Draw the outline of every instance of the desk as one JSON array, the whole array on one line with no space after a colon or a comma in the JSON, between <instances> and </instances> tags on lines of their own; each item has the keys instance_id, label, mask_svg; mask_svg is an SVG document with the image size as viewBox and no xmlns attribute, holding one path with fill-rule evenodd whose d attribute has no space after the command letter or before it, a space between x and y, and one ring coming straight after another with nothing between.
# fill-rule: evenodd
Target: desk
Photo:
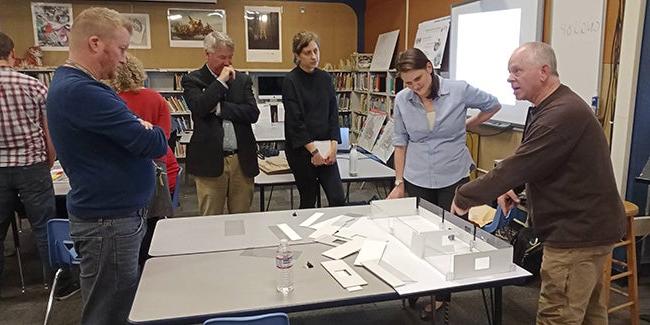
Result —
<instances>
[{"instance_id":1,"label":"desk","mask_svg":"<svg viewBox=\"0 0 650 325\"><path fill-rule=\"evenodd\" d=\"M284 123L273 123L270 125L265 126L257 125L253 125L252 128L256 141L257 142L285 142ZM182 144L189 144L193 131L186 131L182 133L181 132L179 142Z\"/></svg>"},{"instance_id":2,"label":"desk","mask_svg":"<svg viewBox=\"0 0 650 325\"><path fill-rule=\"evenodd\" d=\"M374 181L389 181L395 178L395 171L381 163L370 158L370 157L360 153L360 158L358 162L358 172L356 176L349 175L349 154L337 154L337 163L342 182L348 183L346 198L349 196L349 183L353 182ZM265 191L265 186L286 185L295 185L295 179L292 173L272 175L268 175L261 171L254 179L255 186L259 187L260 193L260 211L264 211Z\"/></svg>"},{"instance_id":3,"label":"desk","mask_svg":"<svg viewBox=\"0 0 650 325\"><path fill-rule=\"evenodd\" d=\"M325 213L319 220L325 220L343 214L367 215L371 212L368 205L363 206L338 207L323 209L304 209L295 211L296 216L293 216L294 211L274 211L225 215L178 218L169 218L158 221L150 246L149 255L156 257L174 255L227 251L255 247L276 247L279 239L268 226L286 223L304 239L297 243L308 243L314 241L307 237L312 233L313 229L297 226L316 211Z\"/></svg>"},{"instance_id":4,"label":"desk","mask_svg":"<svg viewBox=\"0 0 650 325\"><path fill-rule=\"evenodd\" d=\"M277 311L292 312L400 299L412 296L432 295L487 288L495 288L494 324L501 324L501 310L502 286L519 283L531 274L518 267L515 271L475 278L447 281L439 272L431 271L431 277L436 279L436 284L427 290L407 293L400 288L394 289L361 267L353 268L368 283L361 291L349 292L341 287L325 270L319 263L328 259L320 254L330 247L309 240L291 243L296 257L294 269L295 291L285 297L275 291L275 281L277 274L274 263L275 249L278 240L267 233L258 241L259 232L253 231L223 246L214 243L224 240L223 232L209 230L210 226L234 218L254 220L253 226L262 229L279 221L287 221L294 225L309 216L314 210L302 210L298 218L291 220L291 211L282 211L222 216L170 219L159 222L155 231L151 249L160 250L162 244L182 255L154 257L146 262L129 316L129 321L134 324L177 323L196 323L212 317L252 315ZM326 214L321 220L338 213L369 212L369 206L318 209ZM304 232L314 231L293 225L294 230L304 237ZM208 239L212 241L212 252L204 253ZM349 265L353 265L356 254L344 259ZM305 268L308 261L315 267ZM173 247L181 243L185 247Z\"/></svg>"}]
</instances>

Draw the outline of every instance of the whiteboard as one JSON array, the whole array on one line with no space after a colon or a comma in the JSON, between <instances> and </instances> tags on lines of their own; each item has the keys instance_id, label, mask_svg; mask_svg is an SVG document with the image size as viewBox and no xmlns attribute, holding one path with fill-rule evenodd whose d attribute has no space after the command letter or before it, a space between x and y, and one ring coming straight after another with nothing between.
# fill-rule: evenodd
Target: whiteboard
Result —
<instances>
[{"instance_id":1,"label":"whiteboard","mask_svg":"<svg viewBox=\"0 0 650 325\"><path fill-rule=\"evenodd\" d=\"M511 87L507 82L508 74L508 61L513 51L520 45L527 42L541 40L543 23L543 0L483 0L465 2L458 5L453 5L451 9L450 65L450 78L456 80L462 80L497 97L502 106L501 110L491 118L495 121L524 126L528 108L531 104L527 101L516 100ZM472 115L478 114L479 110L470 109L467 114Z\"/></svg>"},{"instance_id":2,"label":"whiteboard","mask_svg":"<svg viewBox=\"0 0 650 325\"><path fill-rule=\"evenodd\" d=\"M599 96L601 73L604 31L604 24L606 0L553 0L552 5L551 38L551 44L555 51L558 62L558 71L560 75L560 80L583 98L591 106L593 97Z\"/></svg>"}]
</instances>

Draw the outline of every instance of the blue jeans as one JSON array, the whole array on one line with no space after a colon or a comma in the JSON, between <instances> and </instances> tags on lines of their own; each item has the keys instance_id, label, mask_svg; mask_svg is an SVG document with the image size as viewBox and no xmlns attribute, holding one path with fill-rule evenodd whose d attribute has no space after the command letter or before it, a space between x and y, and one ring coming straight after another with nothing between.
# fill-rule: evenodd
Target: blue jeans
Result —
<instances>
[{"instance_id":1,"label":"blue jeans","mask_svg":"<svg viewBox=\"0 0 650 325\"><path fill-rule=\"evenodd\" d=\"M70 214L71 235L77 252L81 256L80 271L80 281L82 300L82 312L81 323L94 325L109 324L128 324L127 319L137 287L140 272L138 262L140 247L146 230L145 213L144 209L127 216L119 218L85 220Z\"/></svg>"},{"instance_id":2,"label":"blue jeans","mask_svg":"<svg viewBox=\"0 0 650 325\"><path fill-rule=\"evenodd\" d=\"M18 200L22 203L36 239L39 253L43 266L49 269L47 234L47 221L55 216L55 197L49 168L45 162L28 166L16 167L0 167L0 279L4 266L4 242L11 219L15 216L16 206Z\"/></svg>"}]
</instances>

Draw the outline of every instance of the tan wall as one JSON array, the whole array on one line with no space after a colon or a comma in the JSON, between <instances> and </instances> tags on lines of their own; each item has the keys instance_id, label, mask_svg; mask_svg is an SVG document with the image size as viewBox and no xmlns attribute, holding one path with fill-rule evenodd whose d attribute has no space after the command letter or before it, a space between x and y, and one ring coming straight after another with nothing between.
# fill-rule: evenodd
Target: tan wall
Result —
<instances>
[{"instance_id":1,"label":"tan wall","mask_svg":"<svg viewBox=\"0 0 650 325\"><path fill-rule=\"evenodd\" d=\"M302 29L308 29L318 33L321 39L321 65L327 63L338 64L340 59L348 57L351 53L356 51L357 41L357 18L352 8L344 4L336 3L323 3L288 1L260 1L218 0L217 5L203 4L168 3L113 1L42 1L46 2L72 3L74 16L90 6L105 6L124 13L146 13L150 15L152 44L152 48L145 50L130 50L142 60L147 68L188 68L200 66L204 61L203 49L197 48L170 48L166 15L167 8L226 9L227 31L236 43L234 66L238 68L269 69L293 68L291 49L291 41L294 34ZM283 63L273 63L245 62L245 32L243 12L246 5L257 6L283 6L281 20ZM16 44L17 55L21 58L26 48L34 44L30 2L27 0L0 0L0 30L12 36ZM44 63L49 66L60 65L67 57L67 52L48 52L44 52ZM304 8L304 13L300 13L300 8Z\"/></svg>"}]
</instances>

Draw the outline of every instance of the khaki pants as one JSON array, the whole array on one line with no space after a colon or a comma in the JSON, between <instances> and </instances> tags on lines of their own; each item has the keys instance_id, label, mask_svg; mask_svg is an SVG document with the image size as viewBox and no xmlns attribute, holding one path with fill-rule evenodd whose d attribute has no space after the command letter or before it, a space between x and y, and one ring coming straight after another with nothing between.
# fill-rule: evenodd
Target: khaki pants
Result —
<instances>
[{"instance_id":1,"label":"khaki pants","mask_svg":"<svg viewBox=\"0 0 650 325\"><path fill-rule=\"evenodd\" d=\"M227 203L229 213L242 213L249 212L253 197L254 179L246 176L243 172L239 163L238 156L239 155L235 154L224 157L224 171L219 177L195 177L199 210L202 215L220 215L224 213L224 205Z\"/></svg>"},{"instance_id":2,"label":"khaki pants","mask_svg":"<svg viewBox=\"0 0 650 325\"><path fill-rule=\"evenodd\" d=\"M603 271L607 260L613 249L613 245L567 249L561 249L549 247L544 247L541 274L542 282L536 323L545 325L556 324L568 325L586 324L593 325L608 324L606 293L606 287L604 282Z\"/></svg>"}]
</instances>

